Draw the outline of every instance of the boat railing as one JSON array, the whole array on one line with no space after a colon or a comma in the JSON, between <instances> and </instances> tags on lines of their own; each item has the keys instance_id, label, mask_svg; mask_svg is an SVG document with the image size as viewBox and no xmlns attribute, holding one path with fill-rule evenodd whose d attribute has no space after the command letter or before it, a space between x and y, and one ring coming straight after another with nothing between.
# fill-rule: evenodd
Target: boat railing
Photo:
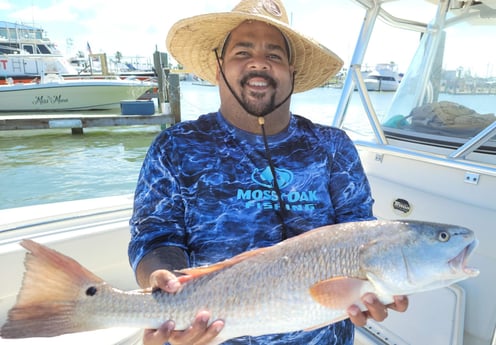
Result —
<instances>
[{"instance_id":1,"label":"boat railing","mask_svg":"<svg viewBox=\"0 0 496 345\"><path fill-rule=\"evenodd\" d=\"M484 129L468 141L463 145L447 156L453 159L465 159L471 153L487 142L492 138L496 136L496 122L494 122Z\"/></svg>"},{"instance_id":2,"label":"boat railing","mask_svg":"<svg viewBox=\"0 0 496 345\"><path fill-rule=\"evenodd\" d=\"M381 125L370 98L362 75L360 71L360 65L352 65L352 75L355 82L365 111L375 136L376 140L379 144L383 145L387 144L387 139Z\"/></svg>"},{"instance_id":3,"label":"boat railing","mask_svg":"<svg viewBox=\"0 0 496 345\"><path fill-rule=\"evenodd\" d=\"M367 48L378 13L380 9L380 5L375 4L373 7L368 7L365 16L351 61L351 67L349 73L347 73L343 86L341 95L333 121L333 126L338 127L342 127L344 119L350 99L354 91L355 86L354 81L358 84L358 91L363 99L367 100L368 96L362 96L362 94L366 94L366 90L364 84L360 71ZM369 109L373 112L373 107L366 106L365 109ZM361 84L362 88L360 88L360 80ZM357 1L360 3L363 1Z\"/></svg>"},{"instance_id":4,"label":"boat railing","mask_svg":"<svg viewBox=\"0 0 496 345\"><path fill-rule=\"evenodd\" d=\"M366 8L366 13L351 62L351 66L343 85L343 89L333 122L333 126L342 128L349 103L354 92L358 93L371 130L373 134L369 141L354 140L357 145L371 147L378 152L391 153L396 155L413 157L416 159L437 164L482 172L486 174L496 175L494 166L476 161L468 160L467 156L475 151L496 136L496 121L478 133L459 147L444 155L400 147L390 144L373 105L364 81L361 71L363 60L376 20L379 16L398 27L403 28L407 27L414 30L424 30L430 26L407 20L403 20L391 15L381 7L381 1L355 0ZM445 7L437 10L436 18L444 17L443 12L447 10ZM437 19L431 26L444 25L444 19ZM430 43L434 45L435 41Z\"/></svg>"},{"instance_id":5,"label":"boat railing","mask_svg":"<svg viewBox=\"0 0 496 345\"><path fill-rule=\"evenodd\" d=\"M366 8L365 18L361 28L354 52L351 61L351 68L345 79L340 99L333 122L333 126L338 127L342 127L344 119L350 99L356 87L369 121L376 140L379 144L386 145L387 140L370 98L361 72L361 68L363 61L376 21L379 16L392 25L403 28L408 28L420 31L425 31L427 25L414 21L399 18L391 15L381 7L381 1L359 0L355 1Z\"/></svg>"},{"instance_id":6,"label":"boat railing","mask_svg":"<svg viewBox=\"0 0 496 345\"><path fill-rule=\"evenodd\" d=\"M424 23L407 19L402 18L392 15L388 12L383 9L377 1L371 0L354 0L368 10L375 8L377 9L377 16L382 18L381 19L385 22L394 27L399 28L422 32L426 32L427 25Z\"/></svg>"}]
</instances>

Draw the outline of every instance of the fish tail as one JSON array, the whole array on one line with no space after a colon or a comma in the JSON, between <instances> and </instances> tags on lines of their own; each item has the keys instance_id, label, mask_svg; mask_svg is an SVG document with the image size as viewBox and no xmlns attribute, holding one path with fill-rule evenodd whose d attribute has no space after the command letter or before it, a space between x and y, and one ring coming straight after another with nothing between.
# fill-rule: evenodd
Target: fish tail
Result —
<instances>
[{"instance_id":1,"label":"fish tail","mask_svg":"<svg viewBox=\"0 0 496 345\"><path fill-rule=\"evenodd\" d=\"M70 258L31 240L23 240L21 244L27 251L24 263L26 271L16 303L9 312L6 323L1 327L0 336L4 338L50 337L62 334L89 330L85 324L85 317L77 314L77 302L89 287L103 283L103 280L92 273Z\"/></svg>"}]
</instances>

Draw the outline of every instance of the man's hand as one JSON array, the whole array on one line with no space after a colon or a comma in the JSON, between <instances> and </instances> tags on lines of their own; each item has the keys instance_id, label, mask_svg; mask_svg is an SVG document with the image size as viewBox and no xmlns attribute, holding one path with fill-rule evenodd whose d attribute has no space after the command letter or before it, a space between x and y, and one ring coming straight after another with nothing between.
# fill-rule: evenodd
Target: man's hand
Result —
<instances>
[{"instance_id":1,"label":"man's hand","mask_svg":"<svg viewBox=\"0 0 496 345\"><path fill-rule=\"evenodd\" d=\"M162 345L167 342L173 345L202 345L206 344L216 337L222 329L224 325L223 320L216 320L209 326L210 313L207 311L201 311L196 315L195 319L189 328L183 331L174 331L175 325L173 321L167 321L157 329L148 329L144 330L143 345ZM180 289L181 285L177 278L172 272L165 270L155 270L150 277L150 286L154 289L159 288L164 291L170 293L175 293Z\"/></svg>"},{"instance_id":2,"label":"man's hand","mask_svg":"<svg viewBox=\"0 0 496 345\"><path fill-rule=\"evenodd\" d=\"M371 318L376 321L382 322L387 318L388 314L388 308L400 312L404 312L408 307L408 298L405 296L394 296L394 302L388 305L385 305L380 302L375 295L371 293L366 293L362 298L362 303L366 306L368 310L364 312L361 311L358 306L354 305L349 307L347 311L351 321L357 326L362 327L367 323L367 319Z\"/></svg>"}]
</instances>

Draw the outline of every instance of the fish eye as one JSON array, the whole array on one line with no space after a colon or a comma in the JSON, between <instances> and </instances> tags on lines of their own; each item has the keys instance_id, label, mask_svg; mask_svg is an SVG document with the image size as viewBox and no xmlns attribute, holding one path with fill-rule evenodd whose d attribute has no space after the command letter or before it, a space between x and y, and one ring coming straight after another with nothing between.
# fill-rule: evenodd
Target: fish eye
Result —
<instances>
[{"instance_id":1,"label":"fish eye","mask_svg":"<svg viewBox=\"0 0 496 345\"><path fill-rule=\"evenodd\" d=\"M94 296L97 292L97 288L94 286L90 286L86 291L86 295L89 296Z\"/></svg>"},{"instance_id":2,"label":"fish eye","mask_svg":"<svg viewBox=\"0 0 496 345\"><path fill-rule=\"evenodd\" d=\"M450 234L449 233L445 231L441 231L440 233L439 231L438 237L439 241L443 242L447 242L450 238Z\"/></svg>"}]
</instances>

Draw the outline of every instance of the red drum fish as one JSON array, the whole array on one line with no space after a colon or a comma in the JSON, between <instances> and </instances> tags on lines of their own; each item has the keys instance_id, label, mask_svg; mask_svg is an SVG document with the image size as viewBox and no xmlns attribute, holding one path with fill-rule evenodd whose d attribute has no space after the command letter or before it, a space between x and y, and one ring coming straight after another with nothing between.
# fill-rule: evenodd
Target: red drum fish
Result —
<instances>
[{"instance_id":1,"label":"red drum fish","mask_svg":"<svg viewBox=\"0 0 496 345\"><path fill-rule=\"evenodd\" d=\"M257 335L313 329L347 318L346 309L353 304L360 304L360 297L367 292L374 292L383 303L391 303L393 295L405 295L443 287L478 274L478 270L467 266L467 260L478 243L472 231L458 226L416 221L389 221L375 220L332 225L318 228L270 247L249 251L217 264L180 270L182 287L178 293L170 294L160 291L138 291L124 292L109 285L72 259L31 240L23 240L20 244L28 250L25 261L26 272L16 303L8 313L8 319L1 329L1 338L49 337L69 333L123 326L149 328L157 328L167 320L174 320L178 330L187 328L200 310L211 311L211 320L224 319L225 327L212 344L218 344L229 339L245 335Z\"/></svg>"}]
</instances>

